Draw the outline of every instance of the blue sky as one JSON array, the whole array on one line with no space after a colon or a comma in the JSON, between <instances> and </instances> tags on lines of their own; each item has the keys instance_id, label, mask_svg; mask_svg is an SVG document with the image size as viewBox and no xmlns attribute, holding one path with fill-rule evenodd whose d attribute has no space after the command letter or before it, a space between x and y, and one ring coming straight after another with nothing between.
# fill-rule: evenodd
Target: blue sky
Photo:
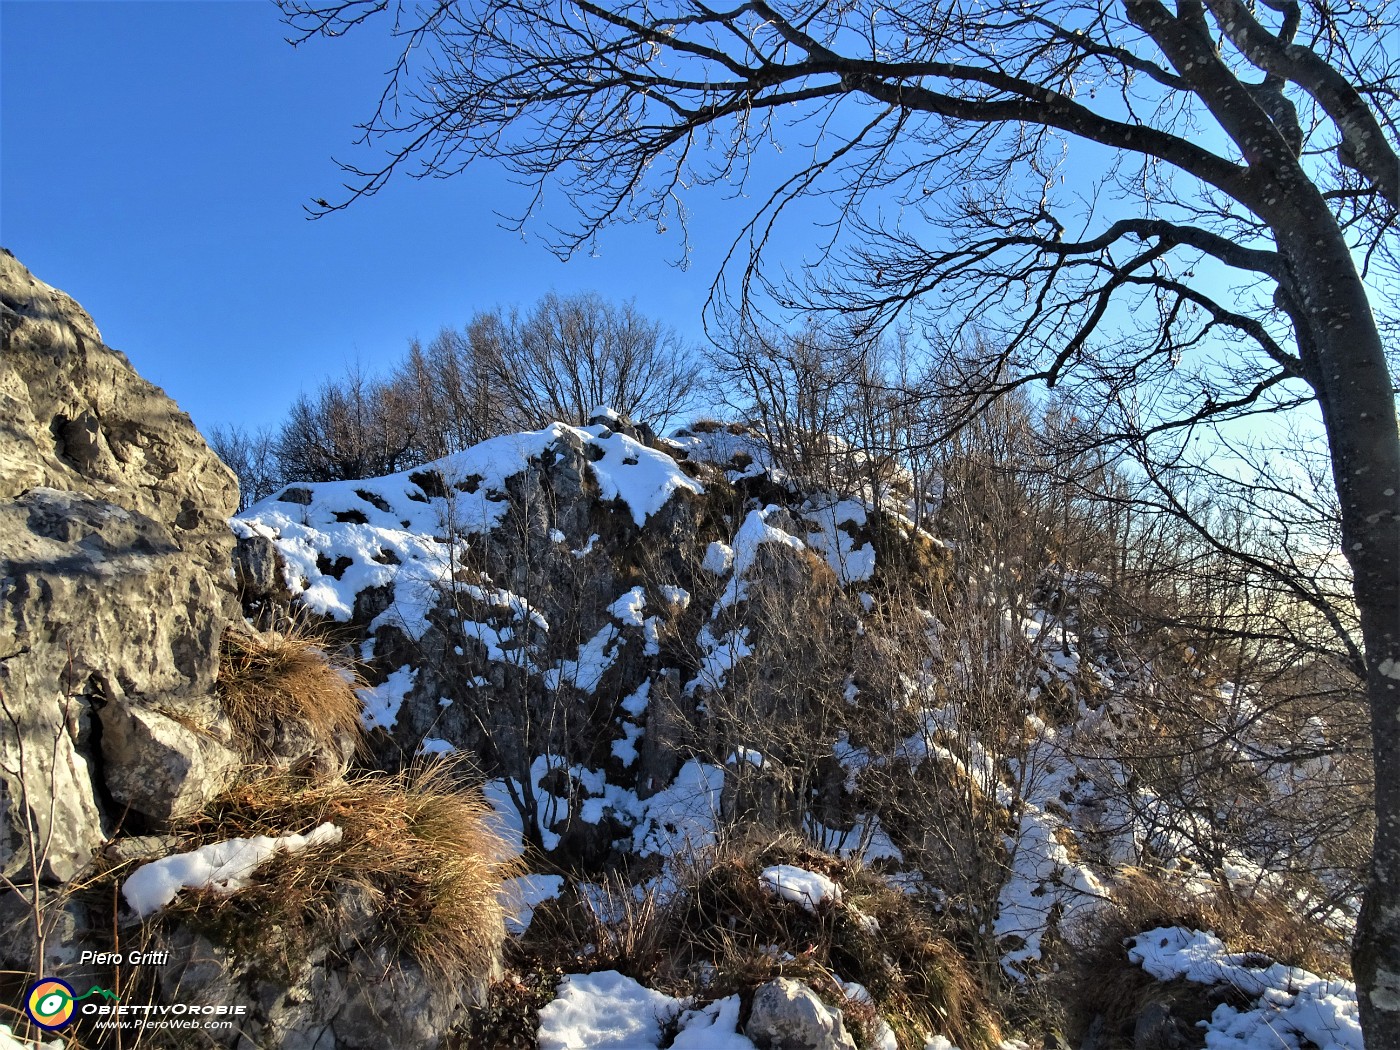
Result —
<instances>
[{"instance_id":1,"label":"blue sky","mask_svg":"<svg viewBox=\"0 0 1400 1050\"><path fill-rule=\"evenodd\" d=\"M481 167L453 180L397 180L379 196L323 220L307 222L302 206L316 196L333 196L341 175L330 158L353 158L354 124L367 118L392 52L386 35L373 29L292 49L270 1L171 2L0 0L0 241L41 279L71 294L93 315L107 343L127 353L139 371L174 397L202 429L217 423L276 424L295 395L357 360L372 370L393 362L415 335L428 339L444 325L461 325L478 309L533 301L547 291L595 290L618 300L635 297L640 308L699 342L701 307L727 241L701 239L688 272L669 265L678 242L643 228L615 228L600 242L598 254L560 263L538 242L500 228L494 212L516 209L524 197L499 168Z\"/></svg>"}]
</instances>

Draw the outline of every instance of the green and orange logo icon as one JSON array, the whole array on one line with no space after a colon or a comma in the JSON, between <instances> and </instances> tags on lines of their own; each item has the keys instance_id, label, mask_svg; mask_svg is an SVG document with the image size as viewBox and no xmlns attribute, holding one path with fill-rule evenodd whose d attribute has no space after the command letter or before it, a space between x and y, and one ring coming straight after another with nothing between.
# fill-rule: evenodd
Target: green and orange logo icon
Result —
<instances>
[{"instance_id":1,"label":"green and orange logo icon","mask_svg":"<svg viewBox=\"0 0 1400 1050\"><path fill-rule=\"evenodd\" d=\"M75 1011L75 992L67 982L54 978L42 978L30 986L25 1002L25 1007L31 1021L41 1028L51 1030L61 1029L70 1022Z\"/></svg>"}]
</instances>

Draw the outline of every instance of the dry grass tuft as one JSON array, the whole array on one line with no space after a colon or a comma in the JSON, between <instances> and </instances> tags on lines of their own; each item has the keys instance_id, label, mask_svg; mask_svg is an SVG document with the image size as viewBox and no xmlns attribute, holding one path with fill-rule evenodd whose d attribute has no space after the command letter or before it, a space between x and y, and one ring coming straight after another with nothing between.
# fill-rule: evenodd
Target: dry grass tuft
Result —
<instances>
[{"instance_id":1,"label":"dry grass tuft","mask_svg":"<svg viewBox=\"0 0 1400 1050\"><path fill-rule=\"evenodd\" d=\"M594 969L617 969L674 995L698 994L709 1000L738 992L747 1002L759 985L779 976L801 979L832 1005L842 1009L863 1045L871 1045L877 1016L889 1022L903 1048L922 1048L927 1034L943 1034L965 1050L989 1050L1000 1042L997 1020L963 958L951 943L936 934L908 897L891 888L878 874L820 852L797 836L751 837L726 845L696 868L689 882L664 904L618 892L613 898L629 902L611 917L581 923L573 917L586 910L566 905L538 911L526 941L536 941L531 954L539 960L586 943L588 954L573 960ZM810 912L763 889L759 875L765 867L786 862L825 874L843 887L844 903ZM847 1000L837 977L864 985L875 999L873 1008Z\"/></svg>"},{"instance_id":2,"label":"dry grass tuft","mask_svg":"<svg viewBox=\"0 0 1400 1050\"><path fill-rule=\"evenodd\" d=\"M486 818L490 811L481 794L462 790L452 766L439 761L399 775L370 775L351 781L317 782L291 776L277 776L244 783L215 802L193 829L200 841L309 831L327 820L343 828L342 841L275 858L257 872L252 884L235 894L187 893L166 910L175 918L212 934L229 947L267 963L292 963L300 947L327 936L389 951L391 958L411 959L429 973L451 980L485 977L496 964L505 935L500 883L514 872L503 843ZM267 936L272 927L280 927L280 938Z\"/></svg>"},{"instance_id":3,"label":"dry grass tuft","mask_svg":"<svg viewBox=\"0 0 1400 1050\"><path fill-rule=\"evenodd\" d=\"M253 633L229 629L221 642L218 691L241 748L264 760L281 752L280 741L301 736L308 737L320 748L335 753L351 741L356 749L363 738L360 721L361 703L355 689L364 683L354 670L332 659L319 641L306 631Z\"/></svg>"},{"instance_id":4,"label":"dry grass tuft","mask_svg":"<svg viewBox=\"0 0 1400 1050\"><path fill-rule=\"evenodd\" d=\"M1198 985L1179 987L1163 985L1129 960L1124 941L1142 932L1161 927L1180 927L1215 933L1233 952L1258 954L1285 965L1301 967L1316 973L1350 977L1348 946L1341 936L1301 917L1285 901L1264 895L1244 897L1218 886L1211 892L1199 893L1170 878L1139 870L1126 873L1115 886L1109 904L1096 910L1070 931L1073 965L1063 973L1071 1036L1084 1033L1096 1018L1106 1045L1130 1046L1136 1017L1150 1000L1165 998L1175 1001L1177 1013L1196 1011L1208 1017L1223 992Z\"/></svg>"}]
</instances>

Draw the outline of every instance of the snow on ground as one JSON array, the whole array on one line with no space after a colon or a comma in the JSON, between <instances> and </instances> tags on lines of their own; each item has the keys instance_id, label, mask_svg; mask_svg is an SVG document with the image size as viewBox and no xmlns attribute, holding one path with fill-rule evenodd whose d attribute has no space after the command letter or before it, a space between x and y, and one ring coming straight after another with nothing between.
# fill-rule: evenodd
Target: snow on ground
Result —
<instances>
[{"instance_id":1,"label":"snow on ground","mask_svg":"<svg viewBox=\"0 0 1400 1050\"><path fill-rule=\"evenodd\" d=\"M724 575L730 570L734 559L734 552L732 547L719 541L713 541L708 544L701 567L706 571L714 575Z\"/></svg>"},{"instance_id":2,"label":"snow on ground","mask_svg":"<svg viewBox=\"0 0 1400 1050\"><path fill-rule=\"evenodd\" d=\"M638 804L638 819L633 834L633 846L638 855L644 858L655 855L667 857L704 850L715 843L720 810L720 799L724 778L723 768L692 759L686 762L668 787Z\"/></svg>"},{"instance_id":3,"label":"snow on ground","mask_svg":"<svg viewBox=\"0 0 1400 1050\"><path fill-rule=\"evenodd\" d=\"M522 815L512 800L506 781L502 779L489 780L482 785L482 793L491 810L487 820L503 843L505 859L522 857L525 851L523 821ZM511 782L518 789L518 782Z\"/></svg>"},{"instance_id":4,"label":"snow on ground","mask_svg":"<svg viewBox=\"0 0 1400 1050\"><path fill-rule=\"evenodd\" d=\"M889 860L901 864L904 860L904 854L896 845L882 826L878 815L857 817L849 830L830 828L817 819L809 811L803 824L804 832L813 843L823 850L846 859L857 855L867 865L879 860Z\"/></svg>"},{"instance_id":5,"label":"snow on ground","mask_svg":"<svg viewBox=\"0 0 1400 1050\"><path fill-rule=\"evenodd\" d=\"M824 902L829 901L833 904L840 904L842 900L841 888L827 876L795 866L783 864L768 867L760 873L760 883L765 890L800 905L809 912L815 912Z\"/></svg>"},{"instance_id":6,"label":"snow on ground","mask_svg":"<svg viewBox=\"0 0 1400 1050\"><path fill-rule=\"evenodd\" d=\"M1012 869L1000 892L995 931L999 939L1015 938L1022 943L1002 954L1002 970L1022 981L1026 964L1040 960L1042 939L1055 920L1064 923L1107 897L1107 890L1089 866L1076 860L1062 840L1073 836L1072 823L1062 815L1064 801L1075 797L1077 766L1066 757L1059 733L1032 715L1026 725L1035 734L1022 758L1007 763L1017 779L1020 802L1017 834L1006 838Z\"/></svg>"},{"instance_id":7,"label":"snow on ground","mask_svg":"<svg viewBox=\"0 0 1400 1050\"><path fill-rule=\"evenodd\" d=\"M610 605L609 614L625 625L642 627L644 623L642 612L647 604L643 587L638 586L632 588Z\"/></svg>"},{"instance_id":8,"label":"snow on ground","mask_svg":"<svg viewBox=\"0 0 1400 1050\"><path fill-rule=\"evenodd\" d=\"M696 640L701 650L701 659L696 676L685 685L684 694L688 696L702 688L715 694L723 689L729 671L741 660L754 654L754 649L748 644L750 633L747 626L741 627L717 637L712 632L708 623L701 628Z\"/></svg>"},{"instance_id":9,"label":"snow on ground","mask_svg":"<svg viewBox=\"0 0 1400 1050\"><path fill-rule=\"evenodd\" d=\"M618 724L623 734L622 738L611 742L610 749L613 756L618 759L625 768L630 768L638 758L639 753L637 743L644 734L644 727L628 721L619 720Z\"/></svg>"},{"instance_id":10,"label":"snow on ground","mask_svg":"<svg viewBox=\"0 0 1400 1050\"><path fill-rule=\"evenodd\" d=\"M804 517L815 521L817 528L807 534L807 544L824 555L828 563L843 585L870 579L875 569L875 551L871 544L863 543L858 546L855 538L846 526L865 526L869 512L863 502L846 499L833 501L828 504L804 509Z\"/></svg>"},{"instance_id":11,"label":"snow on ground","mask_svg":"<svg viewBox=\"0 0 1400 1050\"><path fill-rule=\"evenodd\" d=\"M739 995L732 995L697 1010L688 1011L679 1019L680 1030L672 1046L672 1050L754 1050L754 1045L748 1038L737 1031L741 1004Z\"/></svg>"},{"instance_id":12,"label":"snow on ground","mask_svg":"<svg viewBox=\"0 0 1400 1050\"><path fill-rule=\"evenodd\" d=\"M584 975L568 975L560 983L556 999L539 1010L538 1050L656 1050L661 1040L662 1027L682 1009L682 1002L664 994L645 988L632 979L612 970Z\"/></svg>"},{"instance_id":13,"label":"snow on ground","mask_svg":"<svg viewBox=\"0 0 1400 1050\"><path fill-rule=\"evenodd\" d=\"M764 755L756 750L741 745L733 751L726 760L726 766L736 766L742 764L750 765L757 769L762 769L765 763Z\"/></svg>"},{"instance_id":14,"label":"snow on ground","mask_svg":"<svg viewBox=\"0 0 1400 1050\"><path fill-rule=\"evenodd\" d=\"M755 1050L752 1041L737 1032L740 1004L737 994L696 1009L689 1009L689 1002L647 988L614 970L590 974L565 976L560 983L556 999L539 1010L538 1043L540 1050L657 1050L661 1043L663 1027L676 1019L679 1030L671 1047L675 1050Z\"/></svg>"},{"instance_id":15,"label":"snow on ground","mask_svg":"<svg viewBox=\"0 0 1400 1050\"><path fill-rule=\"evenodd\" d=\"M771 504L763 508L749 511L734 538L731 578L714 606L712 617L716 617L722 611L747 597L747 585L744 578L757 559L759 548L768 543L801 551L805 546L800 539L767 523L768 517L781 509Z\"/></svg>"},{"instance_id":16,"label":"snow on ground","mask_svg":"<svg viewBox=\"0 0 1400 1050\"><path fill-rule=\"evenodd\" d=\"M732 483L747 478L758 477L768 473L778 480L785 476L776 467L771 449L765 440L745 431L735 434L725 427L717 426L704 432L685 430L677 432L669 440L674 447L684 451L691 460L708 463L724 469L726 478Z\"/></svg>"},{"instance_id":17,"label":"snow on ground","mask_svg":"<svg viewBox=\"0 0 1400 1050\"><path fill-rule=\"evenodd\" d=\"M560 837L555 827L572 813L576 819L595 824L608 815L631 832L622 844L643 858L654 856L668 858L707 848L714 844L724 777L723 768L691 759L685 763L669 786L645 799L639 799L635 791L609 783L602 771L569 764L559 756L541 755L532 762L529 785L536 803L541 841L548 851L557 847ZM505 780L497 779L483 784L483 792L494 813L494 822L514 856L525 852L522 819ZM546 777L555 770L564 771L576 794L571 798L554 795L542 786ZM518 795L522 790L518 782L511 781Z\"/></svg>"},{"instance_id":18,"label":"snow on ground","mask_svg":"<svg viewBox=\"0 0 1400 1050\"><path fill-rule=\"evenodd\" d=\"M57 1037L47 1042L22 1039L14 1032L8 1024L0 1022L0 1050L65 1050L66 1043L62 1037Z\"/></svg>"},{"instance_id":19,"label":"snow on ground","mask_svg":"<svg viewBox=\"0 0 1400 1050\"><path fill-rule=\"evenodd\" d=\"M659 589L664 602L673 607L678 611L684 611L689 605L692 596L689 591L677 585L661 585Z\"/></svg>"},{"instance_id":20,"label":"snow on ground","mask_svg":"<svg viewBox=\"0 0 1400 1050\"><path fill-rule=\"evenodd\" d=\"M1219 1005L1206 1025L1206 1050L1291 1050L1307 1043L1322 1050L1363 1050L1355 985L1345 980L1322 978L1308 971L1271 962L1255 955L1230 953L1214 934L1175 927L1150 930L1132 939L1128 957L1160 981L1182 978L1201 984L1227 984L1255 1001L1249 1008L1237 1009L1227 1004Z\"/></svg>"},{"instance_id":21,"label":"snow on ground","mask_svg":"<svg viewBox=\"0 0 1400 1050\"><path fill-rule=\"evenodd\" d=\"M332 823L324 823L305 835L291 834L277 837L259 836L232 839L208 844L188 853L177 854L144 864L123 882L122 895L139 917L143 919L169 904L183 888L211 888L222 893L231 893L243 888L258 867L280 851L295 853L312 846L340 842L343 830Z\"/></svg>"},{"instance_id":22,"label":"snow on ground","mask_svg":"<svg viewBox=\"0 0 1400 1050\"><path fill-rule=\"evenodd\" d=\"M360 717L362 724L367 731L378 727L392 729L404 700L411 691L418 673L417 669L408 664L391 673L381 685L364 687L356 691L363 705Z\"/></svg>"},{"instance_id":23,"label":"snow on ground","mask_svg":"<svg viewBox=\"0 0 1400 1050\"><path fill-rule=\"evenodd\" d=\"M599 426L573 430L591 445L590 460L601 449L601 457L592 461L590 466L605 501L619 499L627 505L639 528L678 491L687 491L696 495L704 494L703 486L680 471L674 459L662 452L650 448L623 434L614 432L605 437L606 428Z\"/></svg>"},{"instance_id":24,"label":"snow on ground","mask_svg":"<svg viewBox=\"0 0 1400 1050\"><path fill-rule=\"evenodd\" d=\"M556 690L565 683L573 686L583 693L591 693L595 691L606 673L616 661L620 653L620 646L625 643L619 631L611 624L606 624L580 647L575 659L561 661L558 666L545 671L543 677L544 686L551 691Z\"/></svg>"},{"instance_id":25,"label":"snow on ground","mask_svg":"<svg viewBox=\"0 0 1400 1050\"><path fill-rule=\"evenodd\" d=\"M630 768L639 756L638 743L645 733L644 722L644 715L650 703L651 679L645 679L639 687L618 703L625 716L615 720L623 735L621 739L612 741L611 752L625 767Z\"/></svg>"}]
</instances>

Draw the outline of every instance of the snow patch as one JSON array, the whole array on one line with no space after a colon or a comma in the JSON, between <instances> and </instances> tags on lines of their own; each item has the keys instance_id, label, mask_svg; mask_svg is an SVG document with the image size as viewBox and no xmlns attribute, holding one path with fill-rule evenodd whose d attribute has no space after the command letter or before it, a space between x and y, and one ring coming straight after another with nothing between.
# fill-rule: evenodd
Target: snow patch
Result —
<instances>
[{"instance_id":1,"label":"snow patch","mask_svg":"<svg viewBox=\"0 0 1400 1050\"><path fill-rule=\"evenodd\" d=\"M766 868L760 875L760 882L764 889L792 902L797 903L810 912L815 912L822 903L830 899L834 905L842 902L841 888L827 876L792 865L777 865Z\"/></svg>"},{"instance_id":2,"label":"snow patch","mask_svg":"<svg viewBox=\"0 0 1400 1050\"><path fill-rule=\"evenodd\" d=\"M1265 962L1255 955L1231 954L1215 934L1174 927L1150 930L1130 940L1129 959L1160 980L1184 979L1203 984L1227 984L1255 1002L1242 1010L1222 1003L1205 1024L1206 1047L1234 1050L1273 1050L1280 1047L1295 1047L1304 1041L1323 1050L1363 1050L1355 984L1344 980L1322 978L1306 970Z\"/></svg>"},{"instance_id":3,"label":"snow patch","mask_svg":"<svg viewBox=\"0 0 1400 1050\"><path fill-rule=\"evenodd\" d=\"M392 730L403 702L414 686L418 671L410 665L405 665L390 674L382 684L358 689L357 694L362 702L361 722L366 730L381 728Z\"/></svg>"},{"instance_id":4,"label":"snow patch","mask_svg":"<svg viewBox=\"0 0 1400 1050\"><path fill-rule=\"evenodd\" d=\"M625 626L643 627L643 622L642 612L646 604L645 594L643 588L639 586L632 588L609 606L609 614Z\"/></svg>"},{"instance_id":5,"label":"snow patch","mask_svg":"<svg viewBox=\"0 0 1400 1050\"><path fill-rule=\"evenodd\" d=\"M682 1001L644 987L634 980L615 971L603 971L598 973L565 976L559 985L556 998L539 1010L538 1050L654 1050L660 1043L663 1026L683 1009Z\"/></svg>"},{"instance_id":6,"label":"snow patch","mask_svg":"<svg viewBox=\"0 0 1400 1050\"><path fill-rule=\"evenodd\" d=\"M177 854L144 864L125 880L122 887L123 897L140 918L145 918L169 904L181 890L210 888L225 895L244 888L255 870L278 852L298 853L312 846L341 842L343 831L333 823L324 823L306 834L290 834L273 838L266 836L236 838L208 844L188 853Z\"/></svg>"},{"instance_id":7,"label":"snow patch","mask_svg":"<svg viewBox=\"0 0 1400 1050\"><path fill-rule=\"evenodd\" d=\"M556 899L563 891L565 880L561 875L541 874L529 874L505 880L503 884L503 898L516 909L514 914L506 914L505 923L508 931L514 934L523 934L529 927L536 907L549 900Z\"/></svg>"},{"instance_id":8,"label":"snow patch","mask_svg":"<svg viewBox=\"0 0 1400 1050\"><path fill-rule=\"evenodd\" d=\"M755 1050L755 1044L737 1031L741 1004L740 997L736 994L714 1002L700 1009L688 1011L679 1020L679 1032L671 1046L673 1050Z\"/></svg>"}]
</instances>

